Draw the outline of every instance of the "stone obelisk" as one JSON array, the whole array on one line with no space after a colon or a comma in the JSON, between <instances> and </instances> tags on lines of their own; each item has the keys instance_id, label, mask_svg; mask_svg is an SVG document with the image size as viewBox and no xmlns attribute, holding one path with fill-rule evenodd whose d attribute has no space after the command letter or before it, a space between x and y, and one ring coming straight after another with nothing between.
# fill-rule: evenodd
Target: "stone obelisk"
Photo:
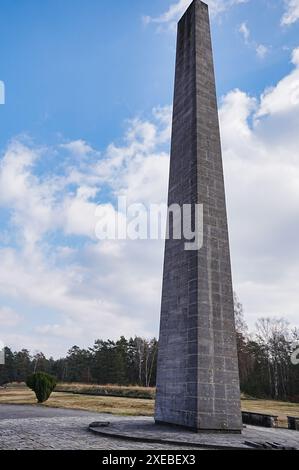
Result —
<instances>
[{"instance_id":1,"label":"stone obelisk","mask_svg":"<svg viewBox=\"0 0 299 470\"><path fill-rule=\"evenodd\" d=\"M194 0L178 24L176 68L168 204L203 204L203 247L196 251L185 251L185 240L166 239L164 266L158 363L156 409L155 417L156 423L169 423L183 426L196 430L211 430L240 432L242 427L239 383L229 242L218 115L208 7L199 0Z\"/></svg>"}]
</instances>

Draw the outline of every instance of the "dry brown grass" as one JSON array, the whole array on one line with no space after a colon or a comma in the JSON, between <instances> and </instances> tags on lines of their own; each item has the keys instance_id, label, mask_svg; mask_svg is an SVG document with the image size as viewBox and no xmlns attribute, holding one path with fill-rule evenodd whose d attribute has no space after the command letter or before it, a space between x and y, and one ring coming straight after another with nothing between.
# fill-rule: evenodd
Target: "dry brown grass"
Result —
<instances>
[{"instance_id":1,"label":"dry brown grass","mask_svg":"<svg viewBox=\"0 0 299 470\"><path fill-rule=\"evenodd\" d=\"M88 395L77 395L70 393L54 392L44 406L61 408L78 409L90 411L110 413L118 415L139 416L152 416L154 411L154 400L113 397L92 396ZM242 410L252 412L256 412L270 414L279 416L279 425L283 427L287 427L287 415L299 416L299 404L294 403L266 400L262 400L248 399L242 398ZM35 394L24 385L12 385L4 389L0 389L0 404L36 404ZM82 385L75 384L82 390ZM85 386L90 388L90 384Z\"/></svg>"},{"instance_id":2,"label":"dry brown grass","mask_svg":"<svg viewBox=\"0 0 299 470\"><path fill-rule=\"evenodd\" d=\"M299 416L299 404L297 403L284 402L271 400L266 400L242 399L242 410L244 411L262 413L278 416L278 422L280 427L287 427L287 416Z\"/></svg>"},{"instance_id":3,"label":"dry brown grass","mask_svg":"<svg viewBox=\"0 0 299 470\"><path fill-rule=\"evenodd\" d=\"M49 399L43 406L58 408L78 409L82 410L109 413L117 415L138 416L152 416L154 409L154 401L147 399L137 399L114 397L108 397L84 395L77 395L70 393L54 392ZM36 404L35 394L24 385L17 387L9 387L0 390L0 404Z\"/></svg>"}]
</instances>

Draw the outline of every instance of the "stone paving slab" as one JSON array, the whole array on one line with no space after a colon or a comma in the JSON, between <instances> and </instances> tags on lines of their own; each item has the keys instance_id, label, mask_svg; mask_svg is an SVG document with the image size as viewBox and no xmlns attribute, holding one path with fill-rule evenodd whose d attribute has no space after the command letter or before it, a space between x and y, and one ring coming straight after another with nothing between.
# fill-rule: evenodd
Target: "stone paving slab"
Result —
<instances>
[{"instance_id":1,"label":"stone paving slab","mask_svg":"<svg viewBox=\"0 0 299 470\"><path fill-rule=\"evenodd\" d=\"M115 439L110 436L100 436L92 435L88 430L88 426L91 421L100 420L106 420L113 421L121 418L106 414L94 413L76 410L70 410L56 409L40 406L6 405L0 405L0 450L112 450L186 450L184 446L171 446L166 444L157 446L155 443L131 442L125 439ZM130 418L123 418L125 421Z\"/></svg>"},{"instance_id":2,"label":"stone paving slab","mask_svg":"<svg viewBox=\"0 0 299 470\"><path fill-rule=\"evenodd\" d=\"M186 432L179 440L177 434L182 432L175 428L167 430L163 427L163 432L167 432L168 441L154 442L155 437L157 441L157 428L151 418L137 417L122 417L76 410L55 409L42 406L0 405L0 450L7 450L130 450L194 450L205 447L206 440L211 443L211 434L205 435L199 435L187 431L189 441L184 443L182 437L186 438ZM259 438L268 440L272 442L277 441L299 448L299 433L295 431L273 429L253 428L248 426L242 439ZM123 434L117 438L111 434L95 435L88 431L88 426L93 421L109 421L113 427L117 425L119 431L121 425ZM130 434L134 427L138 429L140 441L132 441ZM147 440L144 431L144 425L148 431L151 427L153 435L151 440ZM231 436L222 435L223 438L240 438L240 436L229 435ZM177 443L170 444L176 434ZM216 447L213 440L212 445ZM191 436L194 441L190 441Z\"/></svg>"},{"instance_id":3,"label":"stone paving slab","mask_svg":"<svg viewBox=\"0 0 299 470\"><path fill-rule=\"evenodd\" d=\"M6 420L0 421L0 450L108 450L178 450L186 450L187 448L182 445L172 445L164 444L158 445L154 443L127 441L127 439L115 439L110 436L100 436L92 435L88 430L89 418L68 418L34 418Z\"/></svg>"},{"instance_id":4,"label":"stone paving slab","mask_svg":"<svg viewBox=\"0 0 299 470\"><path fill-rule=\"evenodd\" d=\"M265 428L250 426L246 426L241 434L205 433L196 433L176 427L155 424L153 418L148 418L138 419L132 418L128 420L119 419L121 420L111 422L109 426L101 427L94 426L90 423L90 430L95 434L112 437L151 443L175 445L196 446L200 448L225 449L249 449L258 448L259 445L266 445L273 448L278 447L292 448L299 450L299 432L289 430L280 428Z\"/></svg>"},{"instance_id":5,"label":"stone paving slab","mask_svg":"<svg viewBox=\"0 0 299 470\"><path fill-rule=\"evenodd\" d=\"M0 404L0 420L5 419L37 418L64 417L78 417L89 416L90 418L98 416L100 414L91 411L57 408L53 408L42 405L37 404L31 405L20 405ZM111 415L107 414L106 413L106 417Z\"/></svg>"}]
</instances>

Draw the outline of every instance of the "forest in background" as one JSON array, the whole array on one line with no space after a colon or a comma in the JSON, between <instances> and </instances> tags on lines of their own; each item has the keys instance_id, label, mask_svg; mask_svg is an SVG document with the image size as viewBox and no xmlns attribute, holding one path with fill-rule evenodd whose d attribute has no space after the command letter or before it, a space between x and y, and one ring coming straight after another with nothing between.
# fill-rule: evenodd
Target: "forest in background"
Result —
<instances>
[{"instance_id":1,"label":"forest in background","mask_svg":"<svg viewBox=\"0 0 299 470\"><path fill-rule=\"evenodd\" d=\"M74 346L68 351L66 357L58 359L48 358L40 351L32 355L28 350L14 351L5 347L5 365L0 365L0 385L11 382L24 382L29 374L39 371L44 371L53 375L61 382L72 382L96 384L138 385L146 387L155 386L156 376L158 341L154 338L150 340L138 337L128 339L121 337L118 341L106 340L96 340L93 346L86 349ZM256 324L254 332L250 332L244 319L243 308L235 295L235 311L241 391L246 394L258 398L269 398L299 402L299 365L294 365L291 360L291 355L295 345L299 343L299 330L291 328L285 320L279 319L261 318Z\"/></svg>"}]
</instances>

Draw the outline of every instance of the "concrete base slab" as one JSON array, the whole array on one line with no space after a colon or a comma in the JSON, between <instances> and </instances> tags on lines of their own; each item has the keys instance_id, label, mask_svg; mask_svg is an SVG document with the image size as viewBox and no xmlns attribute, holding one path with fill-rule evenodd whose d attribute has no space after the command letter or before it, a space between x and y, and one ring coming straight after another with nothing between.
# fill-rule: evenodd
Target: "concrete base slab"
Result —
<instances>
[{"instance_id":1,"label":"concrete base slab","mask_svg":"<svg viewBox=\"0 0 299 470\"><path fill-rule=\"evenodd\" d=\"M91 423L88 429L92 432L99 435L114 438L118 438L142 442L148 442L160 444L166 444L190 447L196 447L204 449L269 449L294 449L299 450L299 434L298 432L280 428L263 428L251 426L246 426L241 434L201 433L195 433L178 427L156 424L152 418L126 418L113 421L103 426L104 422L98 423Z\"/></svg>"}]
</instances>

